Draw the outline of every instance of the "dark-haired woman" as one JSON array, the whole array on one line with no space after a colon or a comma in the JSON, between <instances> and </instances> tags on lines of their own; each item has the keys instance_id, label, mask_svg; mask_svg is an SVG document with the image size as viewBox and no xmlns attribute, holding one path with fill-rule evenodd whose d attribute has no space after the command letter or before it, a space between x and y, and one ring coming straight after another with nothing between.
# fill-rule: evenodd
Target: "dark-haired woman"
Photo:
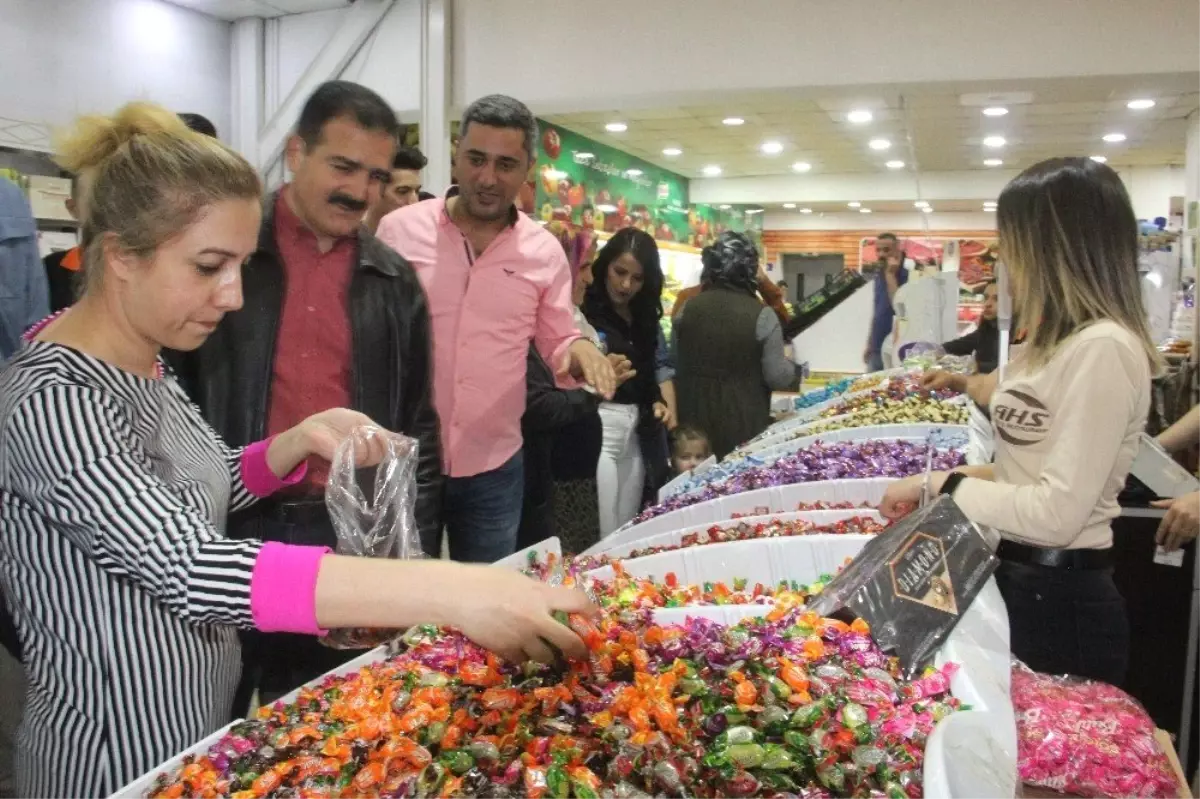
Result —
<instances>
[{"instance_id":1,"label":"dark-haired woman","mask_svg":"<svg viewBox=\"0 0 1200 799\"><path fill-rule=\"evenodd\" d=\"M593 281L586 291L583 311L606 345L608 352L628 358L637 374L617 390L611 402L601 403L600 413L603 429L603 442L597 473L601 536L609 535L636 515L642 500L646 470L641 441L651 438L658 426L672 421L656 380L655 355L660 318L663 278L657 246L650 234L628 227L617 232L599 252L592 267Z\"/></svg>"},{"instance_id":2,"label":"dark-haired woman","mask_svg":"<svg viewBox=\"0 0 1200 799\"><path fill-rule=\"evenodd\" d=\"M780 320L771 308L764 307L757 297L758 253L752 242L741 233L727 232L703 252L702 292L687 303L674 322L677 357L677 382L680 422L707 432L715 456L723 458L739 445L759 434L770 424L770 400L772 390L796 390L800 379L799 369L785 354Z\"/></svg>"},{"instance_id":3,"label":"dark-haired woman","mask_svg":"<svg viewBox=\"0 0 1200 799\"><path fill-rule=\"evenodd\" d=\"M1086 158L1057 158L1034 165L1015 178L999 196L997 216L1001 256L1010 272L1015 314L1020 317L1027 336L997 386L997 372L960 381L973 397L989 405L996 436L995 465L965 467L932 475L932 487L949 495L971 520L1000 531L998 582L1009 616L1012 653L1038 672L1066 674L1120 684L1128 667L1130 631L1124 602L1114 583L1111 520L1121 512L1116 501L1139 447L1150 404L1150 380L1159 359L1149 334L1138 287L1138 230L1130 199L1116 171ZM920 497L921 478L898 481L889 486L879 510L891 519L907 513ZM937 374L928 380L934 387L947 383Z\"/></svg>"}]
</instances>

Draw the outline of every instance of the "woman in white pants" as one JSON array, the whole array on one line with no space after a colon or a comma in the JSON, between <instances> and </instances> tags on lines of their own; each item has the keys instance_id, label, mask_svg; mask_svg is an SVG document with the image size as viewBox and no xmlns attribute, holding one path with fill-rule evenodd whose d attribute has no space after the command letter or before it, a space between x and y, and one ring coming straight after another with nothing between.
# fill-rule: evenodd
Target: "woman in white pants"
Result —
<instances>
[{"instance_id":1,"label":"woman in white pants","mask_svg":"<svg viewBox=\"0 0 1200 799\"><path fill-rule=\"evenodd\" d=\"M646 469L640 442L654 435L659 424L671 424L670 414L656 382L655 357L661 311L662 272L657 247L651 236L632 227L618 231L599 252L592 268L594 279L585 296L583 311L606 345L609 353L625 356L632 364L636 375L617 390L611 402L602 403L599 411L603 427L603 442L597 473L601 536L607 536L636 516L643 496Z\"/></svg>"}]
</instances>

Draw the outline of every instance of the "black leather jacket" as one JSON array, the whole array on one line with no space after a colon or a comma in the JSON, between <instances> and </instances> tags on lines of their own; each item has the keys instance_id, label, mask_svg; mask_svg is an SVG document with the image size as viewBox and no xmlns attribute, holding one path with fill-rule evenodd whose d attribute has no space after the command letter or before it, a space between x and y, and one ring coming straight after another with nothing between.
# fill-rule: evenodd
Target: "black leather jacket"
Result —
<instances>
[{"instance_id":1,"label":"black leather jacket","mask_svg":"<svg viewBox=\"0 0 1200 799\"><path fill-rule=\"evenodd\" d=\"M348 296L353 354L351 395L353 407L386 428L419 440L416 522L427 549L440 540L442 482L438 418L432 404L432 362L429 312L423 290L410 264L364 229L361 233ZM266 438L270 386L285 283L285 277L274 235L275 194L265 204L258 248L242 271L244 304L239 311L228 314L203 346L193 353L168 355L180 381L210 423L231 446L241 446ZM257 522L263 508L258 506L230 517L228 528L231 538L262 537L266 531Z\"/></svg>"}]
</instances>

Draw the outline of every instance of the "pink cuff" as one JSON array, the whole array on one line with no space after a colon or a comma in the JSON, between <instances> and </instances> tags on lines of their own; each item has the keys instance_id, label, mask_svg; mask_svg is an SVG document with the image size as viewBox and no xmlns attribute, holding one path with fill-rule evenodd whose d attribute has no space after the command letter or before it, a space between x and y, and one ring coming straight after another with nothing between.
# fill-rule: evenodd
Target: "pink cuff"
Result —
<instances>
[{"instance_id":1,"label":"pink cuff","mask_svg":"<svg viewBox=\"0 0 1200 799\"><path fill-rule=\"evenodd\" d=\"M260 498L266 497L287 486L294 485L302 481L307 473L307 462L303 462L282 479L274 475L267 462L267 452L274 437L250 444L244 448L241 458L241 476L248 491L253 495Z\"/></svg>"},{"instance_id":2,"label":"pink cuff","mask_svg":"<svg viewBox=\"0 0 1200 799\"><path fill-rule=\"evenodd\" d=\"M328 632L320 628L317 622L315 607L315 591L321 560L330 550L325 547L290 545L277 542L265 542L256 560L251 581L251 610L256 629L265 632L283 632L314 635L324 635Z\"/></svg>"}]
</instances>

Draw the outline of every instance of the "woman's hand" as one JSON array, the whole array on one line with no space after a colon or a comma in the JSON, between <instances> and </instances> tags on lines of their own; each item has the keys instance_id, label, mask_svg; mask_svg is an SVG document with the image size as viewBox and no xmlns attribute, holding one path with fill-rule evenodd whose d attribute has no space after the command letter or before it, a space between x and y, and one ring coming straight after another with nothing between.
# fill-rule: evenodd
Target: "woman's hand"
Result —
<instances>
[{"instance_id":1,"label":"woman's hand","mask_svg":"<svg viewBox=\"0 0 1200 799\"><path fill-rule=\"evenodd\" d=\"M553 662L556 656L551 644L569 658L586 659L587 650L580 638L569 628L555 619L552 614L557 611L595 616L599 610L582 591L546 585L503 567L454 565L464 573L450 585L446 585L443 591L454 596L447 606L446 624L457 628L473 641L515 663L531 660Z\"/></svg>"},{"instance_id":2,"label":"woman's hand","mask_svg":"<svg viewBox=\"0 0 1200 799\"><path fill-rule=\"evenodd\" d=\"M664 402L656 402L653 407L654 418L659 421L669 430L673 430L676 426L676 421L674 416L669 407Z\"/></svg>"},{"instance_id":3,"label":"woman's hand","mask_svg":"<svg viewBox=\"0 0 1200 799\"><path fill-rule=\"evenodd\" d=\"M924 474L918 474L892 482L888 485L878 510L885 518L895 520L907 515L919 506L925 479ZM930 473L929 480L930 500L939 493L950 472L939 471Z\"/></svg>"},{"instance_id":4,"label":"woman's hand","mask_svg":"<svg viewBox=\"0 0 1200 799\"><path fill-rule=\"evenodd\" d=\"M611 400L617 386L613 365L605 355L589 340L581 338L571 343L556 372L558 378L569 376L583 381L594 388L605 400Z\"/></svg>"},{"instance_id":5,"label":"woman's hand","mask_svg":"<svg viewBox=\"0 0 1200 799\"><path fill-rule=\"evenodd\" d=\"M358 412L340 408L335 408L311 416L294 427L274 438L267 452L268 466L275 475L282 478L289 474L301 463L312 455L331 461L338 446L349 437L352 430L362 426L376 426L370 418ZM380 430L380 435L372 437L364 445L357 448L355 455L355 465L360 467L371 466L380 462L387 450L386 437L393 434Z\"/></svg>"},{"instance_id":6,"label":"woman's hand","mask_svg":"<svg viewBox=\"0 0 1200 799\"><path fill-rule=\"evenodd\" d=\"M949 389L961 393L967 391L967 376L940 370L932 370L922 374L920 382L922 388L931 391Z\"/></svg>"},{"instance_id":7,"label":"woman's hand","mask_svg":"<svg viewBox=\"0 0 1200 799\"><path fill-rule=\"evenodd\" d=\"M631 361L627 357L617 354L608 354L607 357L612 366L617 387L619 387L637 375L637 371L633 369Z\"/></svg>"},{"instance_id":8,"label":"woman's hand","mask_svg":"<svg viewBox=\"0 0 1200 799\"><path fill-rule=\"evenodd\" d=\"M1167 513L1161 521L1156 534L1156 542L1167 551L1172 551L1195 539L1200 531L1200 492L1194 492L1172 499L1159 500L1152 503L1155 508L1168 508Z\"/></svg>"}]
</instances>

